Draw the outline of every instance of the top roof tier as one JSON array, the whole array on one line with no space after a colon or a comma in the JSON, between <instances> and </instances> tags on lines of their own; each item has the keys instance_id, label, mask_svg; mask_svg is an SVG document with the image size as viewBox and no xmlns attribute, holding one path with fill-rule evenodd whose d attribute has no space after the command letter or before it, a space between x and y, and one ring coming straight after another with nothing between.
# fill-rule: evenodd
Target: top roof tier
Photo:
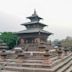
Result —
<instances>
[{"instance_id":1,"label":"top roof tier","mask_svg":"<svg viewBox=\"0 0 72 72\"><path fill-rule=\"evenodd\" d=\"M33 12L32 16L26 17L32 21L30 22L39 21L42 19L44 18L42 18L37 15L36 10L34 10L34 14Z\"/></svg>"}]
</instances>

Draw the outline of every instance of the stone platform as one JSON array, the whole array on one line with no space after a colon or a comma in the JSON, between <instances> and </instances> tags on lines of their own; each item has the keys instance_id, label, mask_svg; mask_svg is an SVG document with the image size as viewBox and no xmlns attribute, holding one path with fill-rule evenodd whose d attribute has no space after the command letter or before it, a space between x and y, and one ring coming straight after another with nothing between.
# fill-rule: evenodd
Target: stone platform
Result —
<instances>
[{"instance_id":1,"label":"stone platform","mask_svg":"<svg viewBox=\"0 0 72 72\"><path fill-rule=\"evenodd\" d=\"M72 69L72 54L71 53L69 54L66 56L65 56L61 59L60 60L57 56L50 58L51 62L49 63L45 61L47 60L43 61L45 60L33 60L29 59L31 60L27 59L29 60L26 59L22 62L16 62L16 60L14 59L7 60L7 58L5 62L1 61L0 63L1 67L0 65L1 69L1 71L4 72L70 72Z\"/></svg>"}]
</instances>

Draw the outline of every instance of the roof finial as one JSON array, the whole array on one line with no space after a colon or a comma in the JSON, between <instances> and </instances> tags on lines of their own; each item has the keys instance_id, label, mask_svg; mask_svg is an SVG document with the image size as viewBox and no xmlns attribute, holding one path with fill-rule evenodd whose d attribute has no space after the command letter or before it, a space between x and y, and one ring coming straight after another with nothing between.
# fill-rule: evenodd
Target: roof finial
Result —
<instances>
[{"instance_id":1,"label":"roof finial","mask_svg":"<svg viewBox=\"0 0 72 72\"><path fill-rule=\"evenodd\" d=\"M36 16L37 15L36 10L35 8L34 11L33 16Z\"/></svg>"},{"instance_id":2,"label":"roof finial","mask_svg":"<svg viewBox=\"0 0 72 72\"><path fill-rule=\"evenodd\" d=\"M36 14L36 9L34 9L34 14Z\"/></svg>"}]
</instances>

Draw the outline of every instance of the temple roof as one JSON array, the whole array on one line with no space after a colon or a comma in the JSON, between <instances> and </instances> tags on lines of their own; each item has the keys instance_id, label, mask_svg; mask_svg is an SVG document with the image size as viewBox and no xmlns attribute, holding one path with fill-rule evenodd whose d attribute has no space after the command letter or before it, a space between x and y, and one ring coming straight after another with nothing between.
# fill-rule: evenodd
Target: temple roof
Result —
<instances>
[{"instance_id":1,"label":"temple roof","mask_svg":"<svg viewBox=\"0 0 72 72\"><path fill-rule=\"evenodd\" d=\"M22 34L26 33L24 34L33 33L37 33L39 32L50 35L53 34L42 29L46 26L48 26L44 24L40 22L39 23L40 19L43 19L37 15L36 10L33 11L35 12L31 15L32 16L26 17L32 21L26 23L20 24L26 26L26 28L28 29L17 32L17 34Z\"/></svg>"},{"instance_id":2,"label":"temple roof","mask_svg":"<svg viewBox=\"0 0 72 72\"><path fill-rule=\"evenodd\" d=\"M44 26L48 26L40 22L36 21L33 22L29 22L21 24L21 25L25 25L34 24L39 24Z\"/></svg>"},{"instance_id":3,"label":"temple roof","mask_svg":"<svg viewBox=\"0 0 72 72\"><path fill-rule=\"evenodd\" d=\"M39 32L49 34L51 35L52 33L49 32L41 29L39 29L35 28L37 29L33 29L23 30L16 33L18 34L29 33L35 33Z\"/></svg>"},{"instance_id":4,"label":"temple roof","mask_svg":"<svg viewBox=\"0 0 72 72\"><path fill-rule=\"evenodd\" d=\"M37 15L36 10L33 11L35 12L31 15L32 16L26 17L32 21L26 23L20 24L26 27L28 29L34 28L38 28L42 29L46 26L48 25L45 24L40 22L40 21L42 18Z\"/></svg>"},{"instance_id":5,"label":"temple roof","mask_svg":"<svg viewBox=\"0 0 72 72\"><path fill-rule=\"evenodd\" d=\"M34 21L34 19L38 21L41 19L43 19L37 15L36 10L34 10L34 14L33 12L32 16L26 17L32 21Z\"/></svg>"}]
</instances>

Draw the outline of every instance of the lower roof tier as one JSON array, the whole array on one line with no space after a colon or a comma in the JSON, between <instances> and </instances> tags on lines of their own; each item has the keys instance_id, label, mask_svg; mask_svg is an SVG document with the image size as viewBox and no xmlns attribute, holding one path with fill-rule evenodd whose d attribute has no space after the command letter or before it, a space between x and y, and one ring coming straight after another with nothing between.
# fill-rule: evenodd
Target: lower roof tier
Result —
<instances>
[{"instance_id":1,"label":"lower roof tier","mask_svg":"<svg viewBox=\"0 0 72 72\"><path fill-rule=\"evenodd\" d=\"M53 34L49 32L41 29L29 29L27 30L23 30L16 33L17 34L23 34L34 33L41 32L39 33L44 33L49 35Z\"/></svg>"}]
</instances>

